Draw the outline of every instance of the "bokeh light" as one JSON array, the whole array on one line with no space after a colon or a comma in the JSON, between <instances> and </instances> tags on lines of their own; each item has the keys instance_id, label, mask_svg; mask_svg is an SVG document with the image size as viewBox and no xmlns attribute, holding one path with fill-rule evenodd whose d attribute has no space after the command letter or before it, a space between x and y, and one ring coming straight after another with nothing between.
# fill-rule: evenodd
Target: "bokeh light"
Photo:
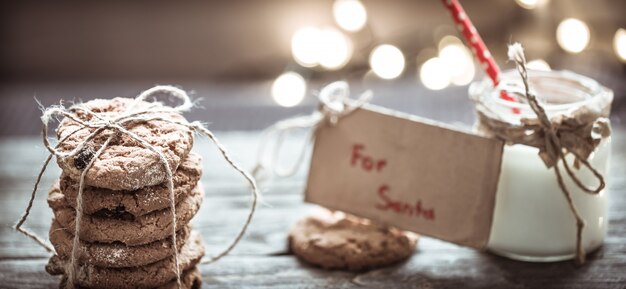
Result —
<instances>
[{"instance_id":1,"label":"bokeh light","mask_svg":"<svg viewBox=\"0 0 626 289\"><path fill-rule=\"evenodd\" d=\"M536 60L532 60L527 63L527 68L531 70L544 71L550 71L551 69L550 65L544 60L542 59L534 59Z\"/></svg>"},{"instance_id":2,"label":"bokeh light","mask_svg":"<svg viewBox=\"0 0 626 289\"><path fill-rule=\"evenodd\" d=\"M306 82L304 78L299 74L295 72L286 72L281 75L276 79L272 85L271 92L273 98L276 103L281 106L286 107L292 107L297 105L303 101L306 91Z\"/></svg>"},{"instance_id":3,"label":"bokeh light","mask_svg":"<svg viewBox=\"0 0 626 289\"><path fill-rule=\"evenodd\" d=\"M626 29L619 28L616 32L613 41L613 45L615 52L622 62L626 62Z\"/></svg>"},{"instance_id":4,"label":"bokeh light","mask_svg":"<svg viewBox=\"0 0 626 289\"><path fill-rule=\"evenodd\" d=\"M292 53L295 61L302 66L309 67L316 66L319 62L319 56L318 56L322 33L321 30L315 27L305 27L298 30L292 37L291 43Z\"/></svg>"},{"instance_id":5,"label":"bokeh light","mask_svg":"<svg viewBox=\"0 0 626 289\"><path fill-rule=\"evenodd\" d=\"M588 46L590 39L590 31L588 27L585 23L580 20L572 18L563 20L558 26L557 31L557 41L560 46L566 51L572 53L578 53L584 50Z\"/></svg>"},{"instance_id":6,"label":"bokeh light","mask_svg":"<svg viewBox=\"0 0 626 289\"><path fill-rule=\"evenodd\" d=\"M452 83L456 85L467 85L474 79L475 73L475 65L471 53L464 45L455 43L444 46L439 53L439 59L447 69L449 80Z\"/></svg>"},{"instance_id":7,"label":"bokeh light","mask_svg":"<svg viewBox=\"0 0 626 289\"><path fill-rule=\"evenodd\" d=\"M526 9L534 9L538 7L544 6L548 1L549 0L515 0L518 5Z\"/></svg>"},{"instance_id":8,"label":"bokeh light","mask_svg":"<svg viewBox=\"0 0 626 289\"><path fill-rule=\"evenodd\" d=\"M439 51L443 50L446 46L454 44L457 45L463 45L463 43L458 37L451 35L447 35L443 37L442 37L440 41L438 43L438 51Z\"/></svg>"},{"instance_id":9,"label":"bokeh light","mask_svg":"<svg viewBox=\"0 0 626 289\"><path fill-rule=\"evenodd\" d=\"M340 27L348 31L353 32L361 30L364 26L367 20L367 12L365 8L362 3L358 0L336 0L333 5L333 13L335 20Z\"/></svg>"},{"instance_id":10,"label":"bokeh light","mask_svg":"<svg viewBox=\"0 0 626 289\"><path fill-rule=\"evenodd\" d=\"M329 27L321 29L316 27L305 27L298 30L292 37L292 54L295 61L299 64L305 67L314 67L319 65L329 70L335 70L343 67L349 61L353 51L352 43L346 36L337 29Z\"/></svg>"},{"instance_id":11,"label":"bokeh light","mask_svg":"<svg viewBox=\"0 0 626 289\"><path fill-rule=\"evenodd\" d=\"M385 79L394 79L401 75L405 67L405 58L401 51L395 46L387 44L377 46L371 53L369 60L370 66L374 73L379 77Z\"/></svg>"},{"instance_id":12,"label":"bokeh light","mask_svg":"<svg viewBox=\"0 0 626 289\"><path fill-rule=\"evenodd\" d=\"M348 63L352 54L352 49L353 49L351 41L342 33L336 29L332 28L326 28L321 31L320 45L318 50L319 56L319 64L323 67L330 70L335 70L341 68Z\"/></svg>"},{"instance_id":13,"label":"bokeh light","mask_svg":"<svg viewBox=\"0 0 626 289\"><path fill-rule=\"evenodd\" d=\"M438 90L442 89L446 87L450 84L450 76L447 70L448 68L445 64L441 59L437 57L433 57L425 62L421 67L419 72L419 76L421 81L426 88L433 90Z\"/></svg>"}]
</instances>

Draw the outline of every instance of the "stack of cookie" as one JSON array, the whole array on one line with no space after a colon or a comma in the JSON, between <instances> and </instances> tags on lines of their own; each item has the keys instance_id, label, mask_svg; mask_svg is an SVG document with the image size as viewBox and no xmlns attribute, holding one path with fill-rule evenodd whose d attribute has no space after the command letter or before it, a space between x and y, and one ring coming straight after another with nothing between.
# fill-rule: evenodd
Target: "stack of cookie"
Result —
<instances>
[{"instance_id":1,"label":"stack of cookie","mask_svg":"<svg viewBox=\"0 0 626 289\"><path fill-rule=\"evenodd\" d=\"M175 201L176 225L176 243L180 268L182 288L198 288L200 284L200 275L196 267L205 252L200 234L191 229L188 223L197 212L203 200L203 189L199 181L201 174L201 164L199 155L190 152L193 144L193 133L185 127L164 120L184 122L184 118L177 112L150 112L146 117L157 117L162 119L127 123L124 127L162 153L172 169L175 199L171 200L165 168L158 154L142 145L128 134L105 130L87 142L87 146L73 159L57 158L63 172L59 180L52 188L48 196L48 202L55 215L50 231L50 240L57 251L45 268L51 274L64 276L61 286L67 284L76 225L76 206L82 207L82 214L78 236L80 241L73 278L76 287L85 288L176 288L175 262L172 237L173 225L171 202ZM75 111L76 115L84 121L92 121L96 118L113 119L132 105L136 108L148 107L149 103L125 98L116 98L111 100L95 100L83 104L98 115ZM87 140L87 136L95 130L66 118L60 124L56 133L60 141L58 148L63 151L71 151ZM80 176L98 149L113 135L108 145L85 174L81 203L78 197Z\"/></svg>"}]
</instances>

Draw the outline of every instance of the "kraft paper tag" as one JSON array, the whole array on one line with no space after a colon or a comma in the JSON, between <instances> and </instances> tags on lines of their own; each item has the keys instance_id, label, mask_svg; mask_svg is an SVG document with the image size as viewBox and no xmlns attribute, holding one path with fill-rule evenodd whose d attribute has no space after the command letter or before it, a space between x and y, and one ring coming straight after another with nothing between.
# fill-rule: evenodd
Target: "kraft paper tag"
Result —
<instances>
[{"instance_id":1,"label":"kraft paper tag","mask_svg":"<svg viewBox=\"0 0 626 289\"><path fill-rule=\"evenodd\" d=\"M486 246L490 231L501 162L503 142L496 140L452 129L440 124L371 105L367 105L340 119L336 126L322 125L317 129L305 198L307 202L315 203L331 209L339 210L389 225L459 244L481 249Z\"/></svg>"}]
</instances>

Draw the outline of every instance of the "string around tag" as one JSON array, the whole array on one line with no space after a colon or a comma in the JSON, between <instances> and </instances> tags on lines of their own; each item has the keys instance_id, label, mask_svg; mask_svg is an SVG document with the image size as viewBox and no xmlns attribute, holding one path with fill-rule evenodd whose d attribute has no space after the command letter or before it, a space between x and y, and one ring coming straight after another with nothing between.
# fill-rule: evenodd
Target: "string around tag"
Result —
<instances>
[{"instance_id":1,"label":"string around tag","mask_svg":"<svg viewBox=\"0 0 626 289\"><path fill-rule=\"evenodd\" d=\"M256 163L252 170L253 176L262 183L268 181L274 177L289 177L294 175L298 171L304 160L308 147L315 139L315 135L318 127L323 124L334 126L344 117L349 115L370 101L373 95L371 91L367 90L354 100L350 99L350 91L348 83L344 81L337 81L327 85L321 89L318 95L319 104L317 109L309 115L295 117L279 121L274 124L263 131L257 152ZM308 129L305 137L305 141L298 153L296 160L288 167L280 167L279 162L280 155L285 139L291 132L300 129ZM269 152L267 152L270 141L274 141L273 149Z\"/></svg>"}]
</instances>

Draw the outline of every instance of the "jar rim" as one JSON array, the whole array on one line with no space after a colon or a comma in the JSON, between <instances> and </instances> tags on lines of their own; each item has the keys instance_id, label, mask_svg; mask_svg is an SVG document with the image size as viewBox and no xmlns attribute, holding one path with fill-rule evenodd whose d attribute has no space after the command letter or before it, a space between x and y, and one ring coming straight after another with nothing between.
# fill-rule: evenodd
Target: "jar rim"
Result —
<instances>
[{"instance_id":1,"label":"jar rim","mask_svg":"<svg viewBox=\"0 0 626 289\"><path fill-rule=\"evenodd\" d=\"M542 79L547 80L572 90L576 90L580 97L580 99L565 103L541 103L546 111L562 111L577 107L583 106L597 101L601 101L607 93L612 93L610 89L606 88L596 81L590 78L567 70L549 71L543 71L529 70L529 80L531 83L531 91L541 99L541 94L537 94L533 87L533 82ZM519 94L523 95L523 85L517 70L512 69L503 72L500 84L496 87L493 86L491 80L488 78L472 83L469 89L470 95L479 96L479 100L484 101L491 101L496 105L514 109L530 110L530 106L526 103L510 100L500 98L498 91L503 90L515 94Z\"/></svg>"}]
</instances>

